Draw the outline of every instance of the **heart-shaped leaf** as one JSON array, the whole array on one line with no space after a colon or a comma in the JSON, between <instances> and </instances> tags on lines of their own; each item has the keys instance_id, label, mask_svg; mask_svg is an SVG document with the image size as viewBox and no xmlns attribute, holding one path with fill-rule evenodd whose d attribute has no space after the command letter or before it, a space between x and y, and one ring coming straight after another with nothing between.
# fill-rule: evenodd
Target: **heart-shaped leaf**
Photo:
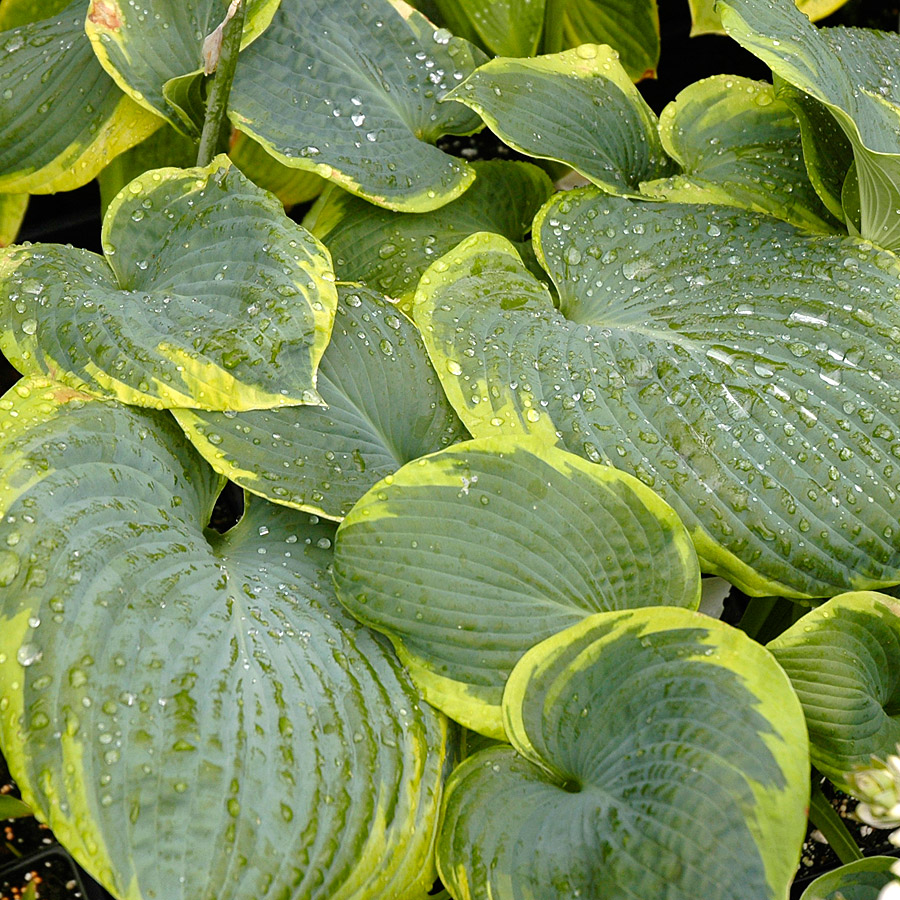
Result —
<instances>
[{"instance_id":1,"label":"heart-shaped leaf","mask_svg":"<svg viewBox=\"0 0 900 900\"><path fill-rule=\"evenodd\" d=\"M248 490L277 503L341 519L370 487L405 463L469 436L445 397L414 326L379 295L357 285L340 285L338 306L331 339L318 369L318 390L326 407L304 406L236 413L173 411L197 449L215 469Z\"/></svg>"},{"instance_id":2,"label":"heart-shaped leaf","mask_svg":"<svg viewBox=\"0 0 900 900\"><path fill-rule=\"evenodd\" d=\"M846 778L854 768L869 765L872 756L884 757L895 752L900 739L900 603L887 595L870 592L841 594L811 611L767 646L790 678L804 708L809 733L811 758L814 765L842 789L853 791Z\"/></svg>"},{"instance_id":3,"label":"heart-shaped leaf","mask_svg":"<svg viewBox=\"0 0 900 900\"><path fill-rule=\"evenodd\" d=\"M261 895L353 900L418 899L428 888L447 733L441 718L421 701L390 649L343 613L328 584L333 526L255 499L239 524L223 536L204 528L221 481L196 455L169 415L92 399L62 386L37 380L23 382L3 399L0 555L0 735L3 753L26 798L81 863L118 897L234 900Z\"/></svg>"},{"instance_id":4,"label":"heart-shaped leaf","mask_svg":"<svg viewBox=\"0 0 900 900\"><path fill-rule=\"evenodd\" d=\"M674 169L660 142L657 119L619 62L617 53L609 47L586 44L571 50L530 59L498 58L482 66L449 96L473 108L499 137L515 149L532 156L566 163L604 190L624 196L640 197L639 182L666 176Z\"/></svg>"},{"instance_id":5,"label":"heart-shaped leaf","mask_svg":"<svg viewBox=\"0 0 900 900\"><path fill-rule=\"evenodd\" d=\"M304 220L304 225L325 243L333 257L336 275L340 280L365 282L388 296L399 299L403 308L410 305L419 277L429 265L470 234L480 231L491 231L505 236L526 253L531 249L529 237L534 216L553 191L550 179L543 171L528 163L496 160L471 164L478 178L462 196L436 211L417 214L400 214L380 208L337 188L330 189Z\"/></svg>"},{"instance_id":6,"label":"heart-shaped leaf","mask_svg":"<svg viewBox=\"0 0 900 900\"><path fill-rule=\"evenodd\" d=\"M153 0L152 10L118 0L91 0L84 26L99 61L108 74L134 101L165 118L174 126L197 139L201 131L191 117L183 115L181 108L173 108L164 92L165 85L174 79L202 72L204 67L204 40L221 22L229 7L220 0ZM281 0L244 0L246 8L241 44L245 47L261 34L269 24Z\"/></svg>"},{"instance_id":7,"label":"heart-shaped leaf","mask_svg":"<svg viewBox=\"0 0 900 900\"><path fill-rule=\"evenodd\" d=\"M571 47L589 43L611 45L618 53L632 82L655 76L660 50L659 19L656 0L576 0L561 4L561 14L556 13L560 20L558 26L553 19L547 21L548 32L558 28L562 33L563 46Z\"/></svg>"},{"instance_id":8,"label":"heart-shaped leaf","mask_svg":"<svg viewBox=\"0 0 900 900\"><path fill-rule=\"evenodd\" d=\"M416 298L415 317L450 401L473 436L536 431L593 460L608 462L641 478L673 506L692 534L705 570L722 575L750 594L815 597L900 583L900 502L895 461L900 452L900 393L898 263L895 256L851 238L809 236L782 222L710 206L635 204L585 188L552 198L534 220L538 255L559 290L559 307L518 261L512 247L498 236L475 235L426 271Z\"/></svg>"},{"instance_id":9,"label":"heart-shaped leaf","mask_svg":"<svg viewBox=\"0 0 900 900\"><path fill-rule=\"evenodd\" d=\"M109 206L102 229L105 257L70 247L43 244L9 249L0 259L0 295L4 299L0 348L21 372L47 374L73 386L142 406L237 410L320 402L315 390L315 371L330 334L336 299L329 254L304 228L288 219L276 199L247 180L222 156L205 168L153 170L132 181Z\"/></svg>"},{"instance_id":10,"label":"heart-shaped leaf","mask_svg":"<svg viewBox=\"0 0 900 900\"><path fill-rule=\"evenodd\" d=\"M438 869L454 897L562 900L574 897L746 900L784 900L795 871L806 826L805 807L809 791L807 742L801 709L782 670L760 645L723 623L683 609L651 608L597 614L535 646L515 666L503 696L504 722L513 747L488 748L461 763L448 782L438 846Z\"/></svg>"},{"instance_id":11,"label":"heart-shaped leaf","mask_svg":"<svg viewBox=\"0 0 900 900\"><path fill-rule=\"evenodd\" d=\"M660 137L667 153L680 164L684 173L641 184L641 192L652 198L697 203L707 202L728 205L770 214L810 230L831 233L843 230L821 202L804 166L799 125L791 109L777 98L771 84L724 74L699 81L682 91L665 109L660 119Z\"/></svg>"},{"instance_id":12,"label":"heart-shaped leaf","mask_svg":"<svg viewBox=\"0 0 900 900\"><path fill-rule=\"evenodd\" d=\"M817 28L788 0L724 0L717 6L728 34L765 62L780 77L826 107L852 144L859 186L861 214L859 234L890 249L900 249L900 216L895 214L900 202L900 143L897 136L897 122L900 115L900 81L894 75L896 60L900 51L900 35L870 29Z\"/></svg>"},{"instance_id":13,"label":"heart-shaped leaf","mask_svg":"<svg viewBox=\"0 0 900 900\"><path fill-rule=\"evenodd\" d=\"M346 517L338 533L334 573L339 598L355 617L390 636L427 700L467 727L500 738L504 736L499 709L503 686L516 661L536 642L599 610L666 605L697 608L700 597L699 568L688 536L674 512L640 482L611 468L596 466L536 439L489 438L460 444L409 464L370 490Z\"/></svg>"},{"instance_id":14,"label":"heart-shaped leaf","mask_svg":"<svg viewBox=\"0 0 900 900\"><path fill-rule=\"evenodd\" d=\"M800 900L878 900L884 887L895 879L890 867L898 862L895 857L876 856L857 860L826 873L813 881L800 896Z\"/></svg>"},{"instance_id":15,"label":"heart-shaped leaf","mask_svg":"<svg viewBox=\"0 0 900 900\"><path fill-rule=\"evenodd\" d=\"M485 58L477 48L439 28L401 0L369 0L364 5L352 0L283 0L270 28L241 57L228 103L232 122L285 164L314 172L381 206L416 213L440 207L461 194L475 177L469 166L431 146L442 134L467 134L479 129L481 120L459 104L438 102Z\"/></svg>"},{"instance_id":16,"label":"heart-shaped leaf","mask_svg":"<svg viewBox=\"0 0 900 900\"><path fill-rule=\"evenodd\" d=\"M83 29L88 0L75 0L56 15L0 33L0 119L3 123L3 140L0 146L0 192L48 193L73 189L90 181L114 156L150 135L162 121L139 107L116 87L96 60Z\"/></svg>"}]
</instances>

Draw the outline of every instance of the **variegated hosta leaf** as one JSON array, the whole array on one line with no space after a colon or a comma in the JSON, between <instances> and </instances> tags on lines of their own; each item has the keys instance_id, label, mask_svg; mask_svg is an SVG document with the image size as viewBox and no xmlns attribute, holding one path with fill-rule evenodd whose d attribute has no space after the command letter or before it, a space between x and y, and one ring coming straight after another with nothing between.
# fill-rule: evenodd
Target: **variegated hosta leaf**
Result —
<instances>
[{"instance_id":1,"label":"variegated hosta leaf","mask_svg":"<svg viewBox=\"0 0 900 900\"><path fill-rule=\"evenodd\" d=\"M900 79L896 75L896 61L900 52L900 35L869 29L817 28L788 0L724 0L717 6L728 34L769 65L776 74L826 107L852 143L859 185L861 214L860 235L890 249L900 249L900 140Z\"/></svg>"},{"instance_id":2,"label":"variegated hosta leaf","mask_svg":"<svg viewBox=\"0 0 900 900\"><path fill-rule=\"evenodd\" d=\"M789 107L778 99L771 84L723 74L699 81L682 91L664 110L659 122L662 142L668 154L680 164L684 173L641 184L641 192L652 198L686 202L722 204L767 213L809 230L830 233L844 230L823 205L810 181L803 158L799 123Z\"/></svg>"},{"instance_id":3,"label":"variegated hosta leaf","mask_svg":"<svg viewBox=\"0 0 900 900\"><path fill-rule=\"evenodd\" d=\"M817 768L843 790L854 791L845 776L856 767L869 765L873 756L884 757L895 752L900 739L900 602L886 595L870 591L843 594L812 610L767 646L790 678L804 708L809 732L811 760Z\"/></svg>"},{"instance_id":4,"label":"variegated hosta leaf","mask_svg":"<svg viewBox=\"0 0 900 900\"><path fill-rule=\"evenodd\" d=\"M773 79L777 98L789 106L797 118L800 126L804 161L810 180L823 203L832 214L843 223L847 219L842 204L843 186L854 159L853 147L827 106L775 75Z\"/></svg>"},{"instance_id":5,"label":"variegated hosta leaf","mask_svg":"<svg viewBox=\"0 0 900 900\"><path fill-rule=\"evenodd\" d=\"M3 139L0 148L0 192L47 193L73 189L90 181L117 154L144 139L160 125L162 120L140 108L117 88L96 60L83 29L88 0L75 0L54 16L0 33L0 120L3 124Z\"/></svg>"},{"instance_id":6,"label":"variegated hosta leaf","mask_svg":"<svg viewBox=\"0 0 900 900\"><path fill-rule=\"evenodd\" d=\"M399 298L401 308L409 308L418 280L429 264L450 250L465 237L479 231L493 231L516 243L523 255L531 250L530 234L533 217L553 191L549 176L535 166L524 162L496 160L475 162L471 166L477 174L475 184L460 197L438 210L419 214L400 214L380 208L337 188L330 189L304 220L304 225L325 243L332 255L337 278L349 281L363 281L390 297Z\"/></svg>"},{"instance_id":7,"label":"variegated hosta leaf","mask_svg":"<svg viewBox=\"0 0 900 900\"><path fill-rule=\"evenodd\" d=\"M283 0L270 28L242 55L229 100L229 114L233 123L287 165L314 172L379 205L408 212L420 212L440 207L461 194L471 183L475 175L465 163L440 151L431 144L444 134L468 134L482 126L479 118L458 104L438 102L486 57L476 47L442 29L436 29L425 17L400 0Z\"/></svg>"},{"instance_id":8,"label":"variegated hosta leaf","mask_svg":"<svg viewBox=\"0 0 900 900\"><path fill-rule=\"evenodd\" d=\"M715 8L716 0L688 0L692 19L691 37L709 33L726 34ZM795 0L796 4L811 21L816 21L830 15L845 4L848 0Z\"/></svg>"},{"instance_id":9,"label":"variegated hosta leaf","mask_svg":"<svg viewBox=\"0 0 900 900\"><path fill-rule=\"evenodd\" d=\"M586 188L553 198L534 220L538 254L559 290L559 307L518 261L512 247L500 237L476 234L423 274L414 313L450 401L473 436L537 431L592 460L610 463L641 478L674 507L691 532L705 570L722 575L750 594L815 597L900 583L900 429L900 366L895 349L900 338L900 269L895 256L851 238L810 236L776 220L710 206L635 204Z\"/></svg>"},{"instance_id":10,"label":"variegated hosta leaf","mask_svg":"<svg viewBox=\"0 0 900 900\"><path fill-rule=\"evenodd\" d=\"M26 193L15 194L0 193L0 248L6 247L15 240L19 232L27 210L30 195Z\"/></svg>"},{"instance_id":11,"label":"variegated hosta leaf","mask_svg":"<svg viewBox=\"0 0 900 900\"><path fill-rule=\"evenodd\" d=\"M442 19L455 33L476 39L493 55L521 57L533 56L537 52L543 28L546 0L435 0Z\"/></svg>"},{"instance_id":12,"label":"variegated hosta leaf","mask_svg":"<svg viewBox=\"0 0 900 900\"><path fill-rule=\"evenodd\" d=\"M47 244L10 248L0 258L0 295L3 299L0 348L21 372L47 374L74 387L142 406L238 410L320 402L315 390L315 371L330 333L337 296L328 253L305 229L288 219L276 199L247 180L222 156L205 168L153 170L132 181L110 205L103 224L104 257L83 250Z\"/></svg>"},{"instance_id":13,"label":"variegated hosta leaf","mask_svg":"<svg viewBox=\"0 0 900 900\"><path fill-rule=\"evenodd\" d=\"M857 860L826 873L813 881L800 896L799 900L878 900L883 888L896 878L891 872L891 866L897 863L897 857L876 856Z\"/></svg>"},{"instance_id":14,"label":"variegated hosta leaf","mask_svg":"<svg viewBox=\"0 0 900 900\"><path fill-rule=\"evenodd\" d=\"M659 605L697 607L700 597L700 573L689 537L673 511L640 482L609 467L598 467L538 439L489 438L460 444L407 465L366 494L345 519L338 533L334 570L339 599L359 620L389 635L427 700L467 727L495 737L503 737L500 704L504 684L517 660L534 644L597 611Z\"/></svg>"},{"instance_id":15,"label":"variegated hosta leaf","mask_svg":"<svg viewBox=\"0 0 900 900\"><path fill-rule=\"evenodd\" d=\"M0 448L5 463L0 488L0 676L3 684L0 735L4 755L24 795L78 860L118 897L238 900L262 895L352 900L420 899L430 883L430 861L446 742L445 724L420 699L389 648L345 615L328 584L333 527L256 499L238 526L222 536L205 528L220 483L166 414L124 407L39 380L23 381L1 401Z\"/></svg>"},{"instance_id":16,"label":"variegated hosta leaf","mask_svg":"<svg viewBox=\"0 0 900 900\"><path fill-rule=\"evenodd\" d=\"M358 285L340 285L338 306L331 339L318 370L318 391L327 407L304 406L236 413L173 411L196 448L215 469L248 490L278 503L341 519L371 486L406 463L469 436L445 397L414 326L379 295Z\"/></svg>"},{"instance_id":17,"label":"variegated hosta leaf","mask_svg":"<svg viewBox=\"0 0 900 900\"><path fill-rule=\"evenodd\" d=\"M660 52L659 20L656 0L569 0L562 5L562 26L564 46L570 47L590 43L611 45L619 54L623 65L632 81L655 76Z\"/></svg>"},{"instance_id":18,"label":"variegated hosta leaf","mask_svg":"<svg viewBox=\"0 0 900 900\"><path fill-rule=\"evenodd\" d=\"M327 184L326 180L314 173L300 169L288 167L272 156L257 142L245 134L236 131L232 137L229 155L232 161L248 178L261 187L275 194L285 207L289 207L312 200L319 195Z\"/></svg>"},{"instance_id":19,"label":"variegated hosta leaf","mask_svg":"<svg viewBox=\"0 0 900 900\"><path fill-rule=\"evenodd\" d=\"M513 746L486 749L462 762L448 781L437 851L440 876L455 897L543 900L652 898L738 900L784 900L794 874L805 830L809 786L807 742L801 709L783 672L762 647L723 623L683 609L649 608L596 614L535 646L515 666L503 696L504 722Z\"/></svg>"},{"instance_id":20,"label":"variegated hosta leaf","mask_svg":"<svg viewBox=\"0 0 900 900\"><path fill-rule=\"evenodd\" d=\"M482 66L450 95L478 112L494 132L513 148L532 156L566 163L598 186L616 195L640 197L639 182L665 176L674 169L659 140L657 120L619 63L617 53L609 47L586 44L569 51L530 59L497 58Z\"/></svg>"},{"instance_id":21,"label":"variegated hosta leaf","mask_svg":"<svg viewBox=\"0 0 900 900\"><path fill-rule=\"evenodd\" d=\"M122 89L136 102L163 117L190 137L199 137L202 121L196 122L180 108L173 108L163 88L172 80L202 72L204 67L203 41L222 21L228 9L228 3L221 0L147 0L143 7L120 0L91 0L84 26L100 64ZM246 10L241 47L247 47L269 24L281 0L244 0Z\"/></svg>"}]
</instances>

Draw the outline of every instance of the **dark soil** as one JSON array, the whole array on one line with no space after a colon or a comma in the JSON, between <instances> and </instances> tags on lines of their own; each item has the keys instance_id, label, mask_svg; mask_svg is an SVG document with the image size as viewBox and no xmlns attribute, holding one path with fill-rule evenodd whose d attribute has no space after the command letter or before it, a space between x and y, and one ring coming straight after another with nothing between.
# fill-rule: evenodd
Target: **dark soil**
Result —
<instances>
[{"instance_id":1,"label":"dark soil","mask_svg":"<svg viewBox=\"0 0 900 900\"><path fill-rule=\"evenodd\" d=\"M865 856L890 855L900 855L897 850L887 839L891 831L876 829L857 821L852 815L858 803L855 799L833 787L827 779L822 778L820 784L825 795L839 814L859 847ZM809 827L802 851L800 865L791 893L791 900L797 900L810 882L820 875L837 867L842 863L817 829Z\"/></svg>"},{"instance_id":2,"label":"dark soil","mask_svg":"<svg viewBox=\"0 0 900 900\"><path fill-rule=\"evenodd\" d=\"M32 816L0 822L3 833L0 839L0 900L19 900L33 883L38 900L113 900L112 896L99 885L76 864L68 853L56 840L47 826L39 823ZM18 789L9 774L5 761L0 756L0 793L20 797Z\"/></svg>"}]
</instances>

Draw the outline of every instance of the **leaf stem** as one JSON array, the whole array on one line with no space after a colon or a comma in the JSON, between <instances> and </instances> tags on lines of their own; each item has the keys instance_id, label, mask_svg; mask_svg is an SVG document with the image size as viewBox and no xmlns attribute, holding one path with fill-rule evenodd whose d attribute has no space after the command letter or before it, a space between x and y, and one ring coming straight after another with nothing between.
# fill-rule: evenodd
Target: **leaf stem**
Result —
<instances>
[{"instance_id":1,"label":"leaf stem","mask_svg":"<svg viewBox=\"0 0 900 900\"><path fill-rule=\"evenodd\" d=\"M562 51L564 44L564 32L563 28L564 12L567 0L546 0L542 53L556 53Z\"/></svg>"},{"instance_id":2,"label":"leaf stem","mask_svg":"<svg viewBox=\"0 0 900 900\"><path fill-rule=\"evenodd\" d=\"M227 104L237 63L245 16L246 4L240 0L235 0L229 9L229 14L222 26L221 47L215 67L215 74L207 100L206 113L198 151L197 166L208 166L224 143L222 135L227 123Z\"/></svg>"},{"instance_id":3,"label":"leaf stem","mask_svg":"<svg viewBox=\"0 0 900 900\"><path fill-rule=\"evenodd\" d=\"M843 865L864 858L862 853L843 821L825 796L819 783L820 774L813 768L813 774L809 816L810 821L822 834Z\"/></svg>"},{"instance_id":4,"label":"leaf stem","mask_svg":"<svg viewBox=\"0 0 900 900\"><path fill-rule=\"evenodd\" d=\"M751 598L749 603L738 625L749 637L756 639L776 605L778 597L767 597Z\"/></svg>"}]
</instances>

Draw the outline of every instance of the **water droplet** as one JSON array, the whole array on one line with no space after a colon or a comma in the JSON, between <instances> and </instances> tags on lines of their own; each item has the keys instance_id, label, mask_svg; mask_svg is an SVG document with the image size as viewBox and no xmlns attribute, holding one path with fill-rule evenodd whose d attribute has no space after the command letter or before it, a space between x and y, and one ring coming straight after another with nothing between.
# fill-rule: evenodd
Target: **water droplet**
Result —
<instances>
[{"instance_id":1,"label":"water droplet","mask_svg":"<svg viewBox=\"0 0 900 900\"><path fill-rule=\"evenodd\" d=\"M5 587L12 583L18 573L20 566L20 561L18 555L10 550L0 550L0 587Z\"/></svg>"},{"instance_id":2,"label":"water droplet","mask_svg":"<svg viewBox=\"0 0 900 900\"><path fill-rule=\"evenodd\" d=\"M37 662L42 658L43 652L36 644L28 642L21 645L17 651L16 658L19 664L24 667L30 666Z\"/></svg>"}]
</instances>

